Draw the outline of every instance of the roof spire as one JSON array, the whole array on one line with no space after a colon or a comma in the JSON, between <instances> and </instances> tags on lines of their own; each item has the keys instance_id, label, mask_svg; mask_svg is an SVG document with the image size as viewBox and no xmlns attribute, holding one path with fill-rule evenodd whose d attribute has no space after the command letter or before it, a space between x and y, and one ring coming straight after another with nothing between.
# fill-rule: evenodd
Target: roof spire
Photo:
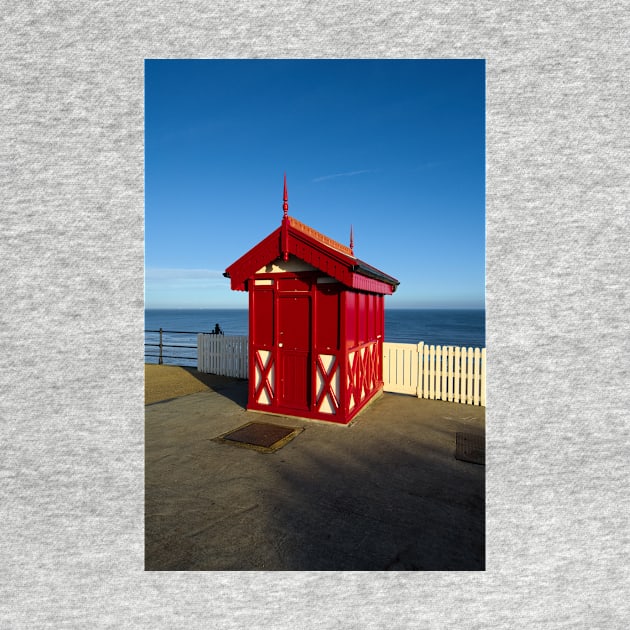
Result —
<instances>
[{"instance_id":1,"label":"roof spire","mask_svg":"<svg viewBox=\"0 0 630 630\"><path fill-rule=\"evenodd\" d=\"M354 246L353 235L353 227L351 223L350 232L350 244L349 244L352 255L354 255L353 246Z\"/></svg>"},{"instance_id":2,"label":"roof spire","mask_svg":"<svg viewBox=\"0 0 630 630\"><path fill-rule=\"evenodd\" d=\"M286 171L284 174L284 184L283 203L283 207L284 217L288 217L288 195L287 190L286 175Z\"/></svg>"}]
</instances>

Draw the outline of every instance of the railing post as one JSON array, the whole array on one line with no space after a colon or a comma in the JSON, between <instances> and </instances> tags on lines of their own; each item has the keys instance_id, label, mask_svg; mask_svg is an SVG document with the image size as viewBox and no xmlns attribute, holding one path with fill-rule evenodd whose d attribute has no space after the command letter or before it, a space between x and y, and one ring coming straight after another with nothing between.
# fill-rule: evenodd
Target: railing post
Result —
<instances>
[{"instance_id":1,"label":"railing post","mask_svg":"<svg viewBox=\"0 0 630 630\"><path fill-rule=\"evenodd\" d=\"M163 330L160 326L159 333L159 365L163 365Z\"/></svg>"}]
</instances>

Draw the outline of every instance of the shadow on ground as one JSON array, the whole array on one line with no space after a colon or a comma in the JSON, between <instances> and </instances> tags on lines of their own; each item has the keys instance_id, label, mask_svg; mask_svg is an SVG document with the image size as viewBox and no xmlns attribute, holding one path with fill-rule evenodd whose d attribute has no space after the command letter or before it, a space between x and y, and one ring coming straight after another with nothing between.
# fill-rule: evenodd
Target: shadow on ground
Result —
<instances>
[{"instance_id":1,"label":"shadow on ground","mask_svg":"<svg viewBox=\"0 0 630 630\"><path fill-rule=\"evenodd\" d=\"M146 440L146 570L483 570L485 566L485 467L454 460L455 431L484 431L484 409L386 394L371 405L350 427L246 412L247 380L234 383L147 409ZM215 436L253 420L303 427L304 431L284 447L271 455L211 441Z\"/></svg>"},{"instance_id":2,"label":"shadow on ground","mask_svg":"<svg viewBox=\"0 0 630 630\"><path fill-rule=\"evenodd\" d=\"M183 369L196 379L213 390L232 401L244 410L247 403L247 380L221 376L199 372L197 369L190 367L183 367Z\"/></svg>"},{"instance_id":3,"label":"shadow on ground","mask_svg":"<svg viewBox=\"0 0 630 630\"><path fill-rule=\"evenodd\" d=\"M484 495L481 487L471 488L467 471L460 475L450 467L441 465L437 455L425 451L421 456L413 446L390 442L374 449L374 453L357 455L349 449L339 452L308 453L302 465L278 471L279 484L265 493L272 508L266 528L268 535L273 537L278 560L284 568L298 570L478 570L484 569ZM286 527L291 527L291 535L286 534Z\"/></svg>"}]
</instances>

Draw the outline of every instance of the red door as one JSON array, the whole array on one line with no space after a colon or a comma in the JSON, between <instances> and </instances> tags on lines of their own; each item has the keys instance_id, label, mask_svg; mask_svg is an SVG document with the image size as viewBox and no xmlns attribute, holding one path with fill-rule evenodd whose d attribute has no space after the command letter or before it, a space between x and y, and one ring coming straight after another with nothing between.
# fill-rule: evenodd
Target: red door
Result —
<instances>
[{"instance_id":1,"label":"red door","mask_svg":"<svg viewBox=\"0 0 630 630\"><path fill-rule=\"evenodd\" d=\"M279 296L278 301L278 355L279 377L279 401L281 406L303 411L309 409L310 395L310 364L311 360L310 353L311 312L310 297L306 295L300 296Z\"/></svg>"}]
</instances>

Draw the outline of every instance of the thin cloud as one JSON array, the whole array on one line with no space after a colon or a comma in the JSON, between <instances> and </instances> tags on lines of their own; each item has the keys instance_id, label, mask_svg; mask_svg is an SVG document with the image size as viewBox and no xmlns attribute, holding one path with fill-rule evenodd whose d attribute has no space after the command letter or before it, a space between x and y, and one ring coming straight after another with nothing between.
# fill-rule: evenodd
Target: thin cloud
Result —
<instances>
[{"instance_id":1,"label":"thin cloud","mask_svg":"<svg viewBox=\"0 0 630 630\"><path fill-rule=\"evenodd\" d=\"M222 277L222 271L205 269L189 269L167 268L146 268L145 277L152 280L204 280L218 278Z\"/></svg>"},{"instance_id":2,"label":"thin cloud","mask_svg":"<svg viewBox=\"0 0 630 630\"><path fill-rule=\"evenodd\" d=\"M367 170L360 170L329 175L318 177L312 180L314 182L319 182L331 179L342 177L348 177L368 173L374 173L378 171L371 169Z\"/></svg>"},{"instance_id":3,"label":"thin cloud","mask_svg":"<svg viewBox=\"0 0 630 630\"><path fill-rule=\"evenodd\" d=\"M147 268L145 272L145 281L147 288L156 289L202 289L225 285L230 282L223 277L223 271L204 269L187 269L165 268Z\"/></svg>"}]
</instances>

